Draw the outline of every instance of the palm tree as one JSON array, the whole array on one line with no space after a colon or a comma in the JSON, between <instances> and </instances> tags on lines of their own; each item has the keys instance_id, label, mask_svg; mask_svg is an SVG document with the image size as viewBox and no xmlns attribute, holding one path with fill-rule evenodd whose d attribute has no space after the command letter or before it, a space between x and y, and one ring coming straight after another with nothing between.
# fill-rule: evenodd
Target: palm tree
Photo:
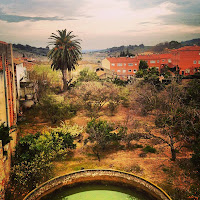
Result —
<instances>
[{"instance_id":1,"label":"palm tree","mask_svg":"<svg viewBox=\"0 0 200 200\"><path fill-rule=\"evenodd\" d=\"M77 37L76 36L72 34L72 31L68 32L65 28L65 30L57 30L58 34L52 33L49 39L53 40L48 43L51 43L49 44L55 46L48 52L48 56L52 61L51 68L54 70L61 70L62 74L63 85L63 89L64 91L68 89L69 85L72 80L71 73L71 71L75 69L75 65L77 65L81 57L81 49L79 39L74 39Z\"/></svg>"}]
</instances>

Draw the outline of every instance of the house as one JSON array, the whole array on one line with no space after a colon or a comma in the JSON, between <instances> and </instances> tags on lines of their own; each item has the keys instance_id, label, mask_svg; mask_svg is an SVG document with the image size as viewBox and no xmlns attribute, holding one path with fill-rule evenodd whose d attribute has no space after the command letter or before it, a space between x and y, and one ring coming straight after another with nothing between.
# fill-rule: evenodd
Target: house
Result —
<instances>
[{"instance_id":1,"label":"house","mask_svg":"<svg viewBox=\"0 0 200 200\"><path fill-rule=\"evenodd\" d=\"M0 199L4 199L5 190L5 186L8 180L9 180L9 176L11 164L11 158L16 144L17 130L16 132L17 112L17 104L16 97L17 93L16 88L16 72L14 67L12 45L7 43L3 42L0 41L0 124L4 124L5 126L9 127L9 134L12 138L12 140L7 144L3 146L2 147L2 142L0 139ZM4 153L6 150L7 154L5 155Z\"/></svg>"},{"instance_id":2,"label":"house","mask_svg":"<svg viewBox=\"0 0 200 200\"><path fill-rule=\"evenodd\" d=\"M134 57L109 57L102 60L102 67L110 70L116 73L119 78L124 79L128 79L133 76L135 75L135 74L139 69L139 64L141 60L142 60L146 61L149 67L156 67L159 71L166 65L170 67L170 68L174 68L179 69L180 74L185 75L191 75L198 71L199 68L200 70L200 46L188 46L177 49L169 51L171 52L160 54L143 54L137 55Z\"/></svg>"},{"instance_id":3,"label":"house","mask_svg":"<svg viewBox=\"0 0 200 200\"><path fill-rule=\"evenodd\" d=\"M200 67L200 46L187 46L177 49L171 51L171 56L172 62L175 66L179 66L180 70L180 74L183 75L191 75L198 71L198 70Z\"/></svg>"},{"instance_id":4,"label":"house","mask_svg":"<svg viewBox=\"0 0 200 200\"><path fill-rule=\"evenodd\" d=\"M102 60L102 67L110 70L114 73L117 74L118 77L122 79L129 79L134 76L137 71L138 71L139 67L139 63L137 57L110 57L108 58L104 58L106 59Z\"/></svg>"},{"instance_id":5,"label":"house","mask_svg":"<svg viewBox=\"0 0 200 200\"><path fill-rule=\"evenodd\" d=\"M98 66L94 68L95 71L97 75L100 79L105 79L109 78L112 79L116 77L118 75L109 69Z\"/></svg>"}]
</instances>

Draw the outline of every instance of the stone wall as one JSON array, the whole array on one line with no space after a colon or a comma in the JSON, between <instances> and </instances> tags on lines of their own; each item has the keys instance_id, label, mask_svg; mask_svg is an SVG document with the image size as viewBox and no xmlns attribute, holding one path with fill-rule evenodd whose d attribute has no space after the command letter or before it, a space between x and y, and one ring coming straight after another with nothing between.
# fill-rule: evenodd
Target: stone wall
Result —
<instances>
[{"instance_id":1,"label":"stone wall","mask_svg":"<svg viewBox=\"0 0 200 200\"><path fill-rule=\"evenodd\" d=\"M24 200L39 200L40 198L53 191L64 186L68 186L73 185L80 183L88 182L101 181L105 181L127 186L135 188L149 195L155 200L171 200L171 199L163 190L152 183L144 179L134 175L123 172L111 170L82 170L84 171L80 171L62 176L53 179L43 184L34 190L25 197Z\"/></svg>"},{"instance_id":2,"label":"stone wall","mask_svg":"<svg viewBox=\"0 0 200 200\"><path fill-rule=\"evenodd\" d=\"M16 130L12 130L10 133L10 135L13 139L7 144L3 147L2 146L2 142L0 139L0 200L2 200L4 199L6 183L8 182L10 173L11 166L11 162L12 154L13 154L16 143L16 137L17 135ZM5 156L3 153L3 150L7 152Z\"/></svg>"}]
</instances>

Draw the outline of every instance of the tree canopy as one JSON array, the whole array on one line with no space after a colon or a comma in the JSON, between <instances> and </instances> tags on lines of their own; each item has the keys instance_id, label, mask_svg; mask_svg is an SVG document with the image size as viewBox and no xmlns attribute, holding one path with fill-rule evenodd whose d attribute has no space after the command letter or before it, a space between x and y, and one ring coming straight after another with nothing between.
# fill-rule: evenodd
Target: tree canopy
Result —
<instances>
[{"instance_id":1,"label":"tree canopy","mask_svg":"<svg viewBox=\"0 0 200 200\"><path fill-rule=\"evenodd\" d=\"M53 48L49 51L48 56L52 62L51 67L55 70L61 70L63 77L62 76L63 82L63 88L64 90L68 89L69 84L71 81L71 71L75 69L75 65L77 65L81 57L81 51L80 40L75 38L77 37L71 33L73 32L71 31L67 32L66 28L65 30L57 30L58 34L52 33L49 39L52 41L48 42L51 44L49 45L53 45ZM67 75L67 71L68 73L68 78Z\"/></svg>"}]
</instances>

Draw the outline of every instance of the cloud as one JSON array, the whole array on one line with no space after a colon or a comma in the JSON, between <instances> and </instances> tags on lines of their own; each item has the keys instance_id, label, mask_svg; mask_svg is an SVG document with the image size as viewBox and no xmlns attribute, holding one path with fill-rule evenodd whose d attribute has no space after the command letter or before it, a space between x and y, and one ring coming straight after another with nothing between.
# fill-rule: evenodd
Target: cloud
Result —
<instances>
[{"instance_id":1,"label":"cloud","mask_svg":"<svg viewBox=\"0 0 200 200\"><path fill-rule=\"evenodd\" d=\"M65 17L67 17L65 18L77 16L77 11L82 4L85 0L34 0L8 0L10 1L5 0L1 0L0 7L4 13L6 13L9 15L15 15L31 17L46 17L57 16L62 18Z\"/></svg>"},{"instance_id":2,"label":"cloud","mask_svg":"<svg viewBox=\"0 0 200 200\"><path fill-rule=\"evenodd\" d=\"M173 25L183 24L191 26L199 26L200 24L200 4L199 0L191 0L193 1L185 0L150 0L152 1L146 0L142 0L138 1L134 0L129 0L130 5L132 9L137 10L144 10L148 8L158 8L159 10L160 5L169 5L168 8L173 12L162 16L161 17L160 19L162 20L164 24Z\"/></svg>"},{"instance_id":3,"label":"cloud","mask_svg":"<svg viewBox=\"0 0 200 200\"><path fill-rule=\"evenodd\" d=\"M1 40L14 43L30 44L36 46L44 46L48 44L48 38L52 32L63 29L72 30L82 41L83 49L95 49L126 44L137 44L135 43L154 44L168 40L178 40L191 39L195 36L200 37L199 12L199 0L138 0L64 0L0 0L0 25L2 28L0 32L1 36Z\"/></svg>"},{"instance_id":4,"label":"cloud","mask_svg":"<svg viewBox=\"0 0 200 200\"><path fill-rule=\"evenodd\" d=\"M43 20L53 21L64 20L57 17L30 17L24 16L14 15L0 14L0 20L8 22L20 22L29 20L30 21L45 21ZM69 20L73 20L75 19L71 19Z\"/></svg>"},{"instance_id":5,"label":"cloud","mask_svg":"<svg viewBox=\"0 0 200 200\"><path fill-rule=\"evenodd\" d=\"M180 2L178 3L176 9L172 8L175 13L171 15L162 17L163 21L167 24L173 24L175 25L180 24L192 26L199 26L200 24L200 7L199 0L192 0L194 1L190 1Z\"/></svg>"}]
</instances>

